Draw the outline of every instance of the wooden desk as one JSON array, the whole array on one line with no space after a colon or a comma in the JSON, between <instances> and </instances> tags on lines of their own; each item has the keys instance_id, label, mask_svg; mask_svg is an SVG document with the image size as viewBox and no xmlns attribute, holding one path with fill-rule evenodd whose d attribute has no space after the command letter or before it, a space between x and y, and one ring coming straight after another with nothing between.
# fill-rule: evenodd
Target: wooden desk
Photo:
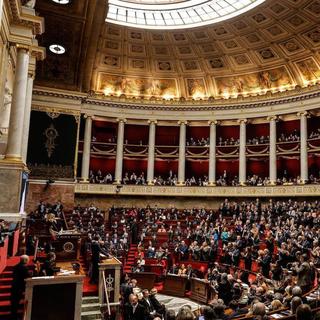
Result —
<instances>
[{"instance_id":1,"label":"wooden desk","mask_svg":"<svg viewBox=\"0 0 320 320\"><path fill-rule=\"evenodd\" d=\"M26 320L44 320L42 319L51 320L81 320L81 306L82 298L83 276L55 276L53 277L48 277L30 278L26 280L26 286L25 301L26 309Z\"/></svg>"},{"instance_id":2,"label":"wooden desk","mask_svg":"<svg viewBox=\"0 0 320 320\"><path fill-rule=\"evenodd\" d=\"M78 260L80 255L81 235L82 234L70 232L64 232L64 233L56 235L56 239L52 240L52 236L43 236L39 237L39 246L44 246L44 242L50 242L55 250L56 257L57 261Z\"/></svg>"},{"instance_id":3,"label":"wooden desk","mask_svg":"<svg viewBox=\"0 0 320 320\"><path fill-rule=\"evenodd\" d=\"M175 275L170 275L168 274L164 280L163 293L166 294L180 297L184 297L186 289L186 285L188 280L187 277L183 277Z\"/></svg>"},{"instance_id":4,"label":"wooden desk","mask_svg":"<svg viewBox=\"0 0 320 320\"><path fill-rule=\"evenodd\" d=\"M191 283L191 294L190 298L195 301L207 304L209 297L210 288L209 283L205 280L196 278L192 278L190 279Z\"/></svg>"},{"instance_id":5,"label":"wooden desk","mask_svg":"<svg viewBox=\"0 0 320 320\"><path fill-rule=\"evenodd\" d=\"M144 289L150 289L148 290L153 289L156 278L156 274L151 272L141 272L139 273L131 273L130 276L131 279L136 279L137 281L137 286L143 290Z\"/></svg>"},{"instance_id":6,"label":"wooden desk","mask_svg":"<svg viewBox=\"0 0 320 320\"><path fill-rule=\"evenodd\" d=\"M56 263L56 267L69 271L73 271L74 270L72 266L73 263L78 263L80 266L79 271L74 274L79 275L83 275L85 276L86 274L81 265L79 261L72 261L70 262L58 262Z\"/></svg>"}]
</instances>

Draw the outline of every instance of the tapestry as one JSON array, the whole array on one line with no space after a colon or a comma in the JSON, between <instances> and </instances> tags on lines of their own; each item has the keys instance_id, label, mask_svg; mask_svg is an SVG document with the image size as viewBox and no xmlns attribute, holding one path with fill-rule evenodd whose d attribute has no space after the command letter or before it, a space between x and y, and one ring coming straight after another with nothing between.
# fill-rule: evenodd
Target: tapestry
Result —
<instances>
[{"instance_id":1,"label":"tapestry","mask_svg":"<svg viewBox=\"0 0 320 320\"><path fill-rule=\"evenodd\" d=\"M75 117L76 116L56 113L49 113L38 111L31 111L29 138L27 161L28 166L31 170L31 177L41 177L46 179L51 178L73 178L73 172L77 134L77 122Z\"/></svg>"}]
</instances>

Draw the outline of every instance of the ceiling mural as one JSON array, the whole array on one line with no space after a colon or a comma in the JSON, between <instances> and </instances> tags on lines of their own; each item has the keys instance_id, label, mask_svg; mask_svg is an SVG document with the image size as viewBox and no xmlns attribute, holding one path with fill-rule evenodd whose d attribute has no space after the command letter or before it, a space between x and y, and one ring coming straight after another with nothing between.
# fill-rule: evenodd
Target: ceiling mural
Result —
<instances>
[{"instance_id":1,"label":"ceiling mural","mask_svg":"<svg viewBox=\"0 0 320 320\"><path fill-rule=\"evenodd\" d=\"M270 0L245 14L228 21L200 28L181 30L143 30L108 23L104 26L95 63L96 73L93 90L107 95L132 97L130 96L165 98L207 99L211 97L222 98L264 94L269 91L273 92L291 90L297 86L306 86L320 81L320 26L320 0L288 0L278 1ZM136 82L137 76L141 76L139 85ZM121 77L121 81L113 81L117 76Z\"/></svg>"},{"instance_id":2,"label":"ceiling mural","mask_svg":"<svg viewBox=\"0 0 320 320\"><path fill-rule=\"evenodd\" d=\"M48 51L47 59L37 67L36 85L94 93L102 97L141 98L149 100L210 100L254 96L285 91L320 83L320 0L266 0L257 7L243 14L228 20L207 26L187 29L168 30L135 28L113 24L105 21L107 7L105 0L84 0L72 1L66 7L47 0L38 0L36 10L45 18L46 30L39 42L48 49L49 45L55 43L62 44L66 50L65 54L55 55Z\"/></svg>"}]
</instances>

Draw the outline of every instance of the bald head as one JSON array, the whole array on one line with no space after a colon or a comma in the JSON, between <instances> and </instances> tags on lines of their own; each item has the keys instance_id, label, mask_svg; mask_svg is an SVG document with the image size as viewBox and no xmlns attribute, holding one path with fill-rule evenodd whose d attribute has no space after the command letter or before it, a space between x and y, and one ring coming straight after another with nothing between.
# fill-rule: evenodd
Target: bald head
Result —
<instances>
[{"instance_id":1,"label":"bald head","mask_svg":"<svg viewBox=\"0 0 320 320\"><path fill-rule=\"evenodd\" d=\"M20 263L25 265L28 264L29 260L29 256L27 255L22 255L20 258Z\"/></svg>"}]
</instances>

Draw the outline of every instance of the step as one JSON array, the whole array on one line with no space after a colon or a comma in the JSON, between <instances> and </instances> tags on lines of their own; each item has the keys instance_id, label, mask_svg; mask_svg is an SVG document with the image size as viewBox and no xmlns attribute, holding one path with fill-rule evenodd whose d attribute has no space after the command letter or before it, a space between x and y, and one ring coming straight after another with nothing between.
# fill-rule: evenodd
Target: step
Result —
<instances>
[{"instance_id":1,"label":"step","mask_svg":"<svg viewBox=\"0 0 320 320\"><path fill-rule=\"evenodd\" d=\"M11 293L9 292L5 292L7 293L0 293L0 301L10 300Z\"/></svg>"},{"instance_id":2,"label":"step","mask_svg":"<svg viewBox=\"0 0 320 320\"><path fill-rule=\"evenodd\" d=\"M99 297L97 296L84 296L86 297L82 297L82 304L97 303L99 303Z\"/></svg>"},{"instance_id":3,"label":"step","mask_svg":"<svg viewBox=\"0 0 320 320\"><path fill-rule=\"evenodd\" d=\"M86 320L97 319L102 320L102 318L100 310L98 311L89 311L81 312L81 320Z\"/></svg>"},{"instance_id":4,"label":"step","mask_svg":"<svg viewBox=\"0 0 320 320\"><path fill-rule=\"evenodd\" d=\"M0 287L0 293L4 293L12 291L11 290L11 285L3 285L1 286Z\"/></svg>"},{"instance_id":5,"label":"step","mask_svg":"<svg viewBox=\"0 0 320 320\"><path fill-rule=\"evenodd\" d=\"M11 284L13 280L13 278L0 278L0 286L5 285Z\"/></svg>"},{"instance_id":6,"label":"step","mask_svg":"<svg viewBox=\"0 0 320 320\"><path fill-rule=\"evenodd\" d=\"M90 303L86 304L82 303L81 307L81 311L83 312L90 311L100 311L100 304L99 302L97 303Z\"/></svg>"},{"instance_id":7,"label":"step","mask_svg":"<svg viewBox=\"0 0 320 320\"><path fill-rule=\"evenodd\" d=\"M3 320L12 320L11 313L10 311L0 311L0 319ZM18 310L18 314L21 315L23 314L23 310L21 309L22 310Z\"/></svg>"},{"instance_id":8,"label":"step","mask_svg":"<svg viewBox=\"0 0 320 320\"><path fill-rule=\"evenodd\" d=\"M0 279L3 278L11 278L13 274L13 272L11 271L3 271L0 275Z\"/></svg>"}]
</instances>

